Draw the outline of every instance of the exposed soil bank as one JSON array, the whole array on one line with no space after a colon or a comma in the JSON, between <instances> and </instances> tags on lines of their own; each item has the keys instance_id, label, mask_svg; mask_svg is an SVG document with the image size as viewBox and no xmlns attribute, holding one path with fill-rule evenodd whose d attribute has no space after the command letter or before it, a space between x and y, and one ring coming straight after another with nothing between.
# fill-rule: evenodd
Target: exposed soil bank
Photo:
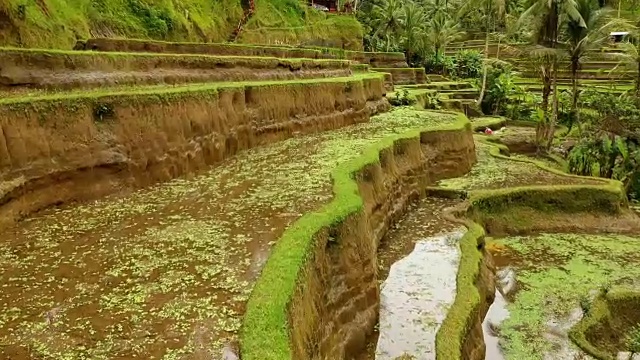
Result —
<instances>
[{"instance_id":1,"label":"exposed soil bank","mask_svg":"<svg viewBox=\"0 0 640 360\"><path fill-rule=\"evenodd\" d=\"M412 130L455 122L455 115L401 109L375 117L372 121L332 131L306 135L243 152L196 178L175 180L121 197L112 196L90 204L53 209L19 223L17 227L0 232L0 274L3 290L0 294L0 306L10 310L0 314L0 342L7 345L0 354L17 360L43 356L101 359L162 358L218 358L224 340L234 337L240 325L247 298L275 242L289 225L304 214L332 200L330 173L340 164L360 156L363 150L385 138ZM394 168L401 174L405 158L397 154ZM424 149L440 144L425 137Z\"/></svg>"},{"instance_id":2,"label":"exposed soil bank","mask_svg":"<svg viewBox=\"0 0 640 360\"><path fill-rule=\"evenodd\" d=\"M60 89L83 88L118 85L177 84L193 82L239 81L283 80L347 76L351 74L349 61L336 60L282 59L267 57L231 57L192 55L77 52L42 50L0 49L0 90L7 92L29 89Z\"/></svg>"},{"instance_id":3,"label":"exposed soil bank","mask_svg":"<svg viewBox=\"0 0 640 360\"><path fill-rule=\"evenodd\" d=\"M289 322L291 327L292 357L296 359L328 358L333 359L350 358L359 355L366 343L366 338L373 330L377 318L379 303L379 291L376 267L377 245L388 230L389 226L401 216L410 202L424 195L425 187L444 177L459 176L467 172L475 161L471 127L467 124L464 128L447 130L424 132L418 137L399 140L392 146L381 151L379 161L368 165L354 174L364 206L354 214L338 221L331 227L322 228L315 236L313 246L304 269L298 277L298 286L289 308Z\"/></svg>"},{"instance_id":4,"label":"exposed soil bank","mask_svg":"<svg viewBox=\"0 0 640 360\"><path fill-rule=\"evenodd\" d=\"M7 223L54 204L93 199L124 189L143 187L158 181L165 181L215 164L246 149L275 142L300 134L317 132L368 121L370 115L388 107L384 94L382 78L374 75L363 75L349 78L239 84L217 84L148 91L137 90L20 98L0 101L0 210L2 223Z\"/></svg>"},{"instance_id":5,"label":"exposed soil bank","mask_svg":"<svg viewBox=\"0 0 640 360\"><path fill-rule=\"evenodd\" d=\"M509 316L499 328L499 334L504 350L505 360L561 359L587 358L570 341L567 335L568 331L582 316L581 308L586 307L592 292L613 285L637 286L640 273L637 267L630 267L624 264L639 262L640 239L621 235L609 235L543 234L538 236L505 238L498 241L496 246L488 246L494 256L497 267L501 268L508 264L516 269L518 286L512 302L507 305Z\"/></svg>"},{"instance_id":6,"label":"exposed soil bank","mask_svg":"<svg viewBox=\"0 0 640 360\"><path fill-rule=\"evenodd\" d=\"M408 68L404 52L369 52L346 50L339 48L305 47L297 47L282 45L264 45L217 43L175 43L149 40L127 39L115 39L95 38L76 44L76 50L94 50L110 52L142 52L157 53L221 55L226 56L248 56L286 58L324 59L346 59L381 68Z\"/></svg>"},{"instance_id":7,"label":"exposed soil bank","mask_svg":"<svg viewBox=\"0 0 640 360\"><path fill-rule=\"evenodd\" d=\"M392 76L393 85L404 85L419 84L423 84L427 82L427 80L424 68L373 68L370 70L387 73L390 73Z\"/></svg>"}]
</instances>

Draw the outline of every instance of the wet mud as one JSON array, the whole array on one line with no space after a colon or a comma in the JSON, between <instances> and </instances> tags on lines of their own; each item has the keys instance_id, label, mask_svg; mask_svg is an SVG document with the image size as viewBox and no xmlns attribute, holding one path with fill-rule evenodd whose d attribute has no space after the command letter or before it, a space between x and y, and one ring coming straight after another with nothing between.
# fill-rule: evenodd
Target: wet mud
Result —
<instances>
[{"instance_id":1,"label":"wet mud","mask_svg":"<svg viewBox=\"0 0 640 360\"><path fill-rule=\"evenodd\" d=\"M134 358L199 359L218 358L225 344L236 338L246 301L272 246L287 226L305 213L332 199L330 174L336 165L353 158L369 145L392 134L455 120L455 116L430 113L415 114L410 111L385 114L367 123L328 132L300 137L243 152L209 171L190 178L184 178L125 195L111 196L92 203L49 210L25 220L0 234L5 241L0 244L1 307L11 310L0 313L0 356L18 360L36 357L53 358L127 359Z\"/></svg>"}]
</instances>

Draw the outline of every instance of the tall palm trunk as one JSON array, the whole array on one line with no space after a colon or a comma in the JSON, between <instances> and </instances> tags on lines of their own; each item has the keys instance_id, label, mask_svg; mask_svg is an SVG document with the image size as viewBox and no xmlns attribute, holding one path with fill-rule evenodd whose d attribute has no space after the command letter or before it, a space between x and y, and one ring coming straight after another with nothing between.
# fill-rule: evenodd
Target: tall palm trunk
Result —
<instances>
[{"instance_id":1,"label":"tall palm trunk","mask_svg":"<svg viewBox=\"0 0 640 360\"><path fill-rule=\"evenodd\" d=\"M557 76L557 72L558 62L556 57L553 64L553 79L552 83L553 89L553 111L549 121L546 136L545 152L549 151L553 143L555 132L555 128L558 121L558 101L559 103L558 95Z\"/></svg>"},{"instance_id":2,"label":"tall palm trunk","mask_svg":"<svg viewBox=\"0 0 640 360\"><path fill-rule=\"evenodd\" d=\"M485 47L484 52L486 57L483 66L483 76L481 89L477 103L479 107L482 103L483 99L485 95L487 82L488 72L488 67L487 60L489 56L489 30L487 29L485 41Z\"/></svg>"},{"instance_id":3,"label":"tall palm trunk","mask_svg":"<svg viewBox=\"0 0 640 360\"><path fill-rule=\"evenodd\" d=\"M638 72L636 80L635 89L636 95L639 96L640 96L640 61L638 61Z\"/></svg>"},{"instance_id":4,"label":"tall palm trunk","mask_svg":"<svg viewBox=\"0 0 640 360\"><path fill-rule=\"evenodd\" d=\"M549 104L549 99L551 92L551 70L549 64L542 65L542 77L543 83L542 96L541 109L543 114L543 118L539 120L536 126L536 135L537 153L544 153L544 149L545 137L547 133L549 120L548 112Z\"/></svg>"},{"instance_id":5,"label":"tall palm trunk","mask_svg":"<svg viewBox=\"0 0 640 360\"><path fill-rule=\"evenodd\" d=\"M573 92L572 97L572 103L571 116L569 124L569 131L571 130L575 120L579 124L578 95L579 97L578 90L578 70L579 64L577 59L572 59L571 65L572 81L572 88Z\"/></svg>"}]
</instances>

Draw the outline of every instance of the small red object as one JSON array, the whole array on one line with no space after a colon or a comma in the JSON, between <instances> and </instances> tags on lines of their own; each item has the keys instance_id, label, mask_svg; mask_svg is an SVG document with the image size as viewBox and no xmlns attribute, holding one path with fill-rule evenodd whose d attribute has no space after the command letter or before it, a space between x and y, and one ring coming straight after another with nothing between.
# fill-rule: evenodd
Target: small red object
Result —
<instances>
[{"instance_id":1,"label":"small red object","mask_svg":"<svg viewBox=\"0 0 640 360\"><path fill-rule=\"evenodd\" d=\"M491 135L493 134L493 132L490 128L486 128L484 132L486 133L484 134Z\"/></svg>"}]
</instances>

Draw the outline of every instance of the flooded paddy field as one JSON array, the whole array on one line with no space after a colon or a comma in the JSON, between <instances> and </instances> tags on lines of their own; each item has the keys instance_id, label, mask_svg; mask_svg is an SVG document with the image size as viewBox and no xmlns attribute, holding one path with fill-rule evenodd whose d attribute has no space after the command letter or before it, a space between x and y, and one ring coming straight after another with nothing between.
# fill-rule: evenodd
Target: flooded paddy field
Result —
<instances>
[{"instance_id":1,"label":"flooded paddy field","mask_svg":"<svg viewBox=\"0 0 640 360\"><path fill-rule=\"evenodd\" d=\"M484 143L480 141L476 141L476 147L478 162L468 174L462 177L443 180L439 182L439 186L450 189L456 189L473 191L474 190L480 190L497 189L510 187L542 185L598 184L602 183L596 180L575 178L559 175L545 170L528 161L516 161L523 158L506 159L495 157L490 154L491 145Z\"/></svg>"},{"instance_id":2,"label":"flooded paddy field","mask_svg":"<svg viewBox=\"0 0 640 360\"><path fill-rule=\"evenodd\" d=\"M373 118L370 122L328 132L300 137L242 153L207 172L125 195L113 196L91 203L48 210L1 232L0 255L0 306L7 310L0 313L0 357L18 360L36 358L75 359L191 359L218 358L223 346L236 337L248 297L271 248L287 226L304 214L332 199L330 172L339 164L357 156L368 146L389 135L455 122L456 115L399 109Z\"/></svg>"},{"instance_id":3,"label":"flooded paddy field","mask_svg":"<svg viewBox=\"0 0 640 360\"><path fill-rule=\"evenodd\" d=\"M640 284L640 236L560 234L542 234L534 236L512 237L488 241L487 248L491 253L500 279L501 289L485 320L485 337L487 345L487 360L538 360L547 359L560 360L591 359L571 342L567 335L570 328L578 322L589 308L590 302L597 293L619 285L637 289Z\"/></svg>"}]
</instances>

